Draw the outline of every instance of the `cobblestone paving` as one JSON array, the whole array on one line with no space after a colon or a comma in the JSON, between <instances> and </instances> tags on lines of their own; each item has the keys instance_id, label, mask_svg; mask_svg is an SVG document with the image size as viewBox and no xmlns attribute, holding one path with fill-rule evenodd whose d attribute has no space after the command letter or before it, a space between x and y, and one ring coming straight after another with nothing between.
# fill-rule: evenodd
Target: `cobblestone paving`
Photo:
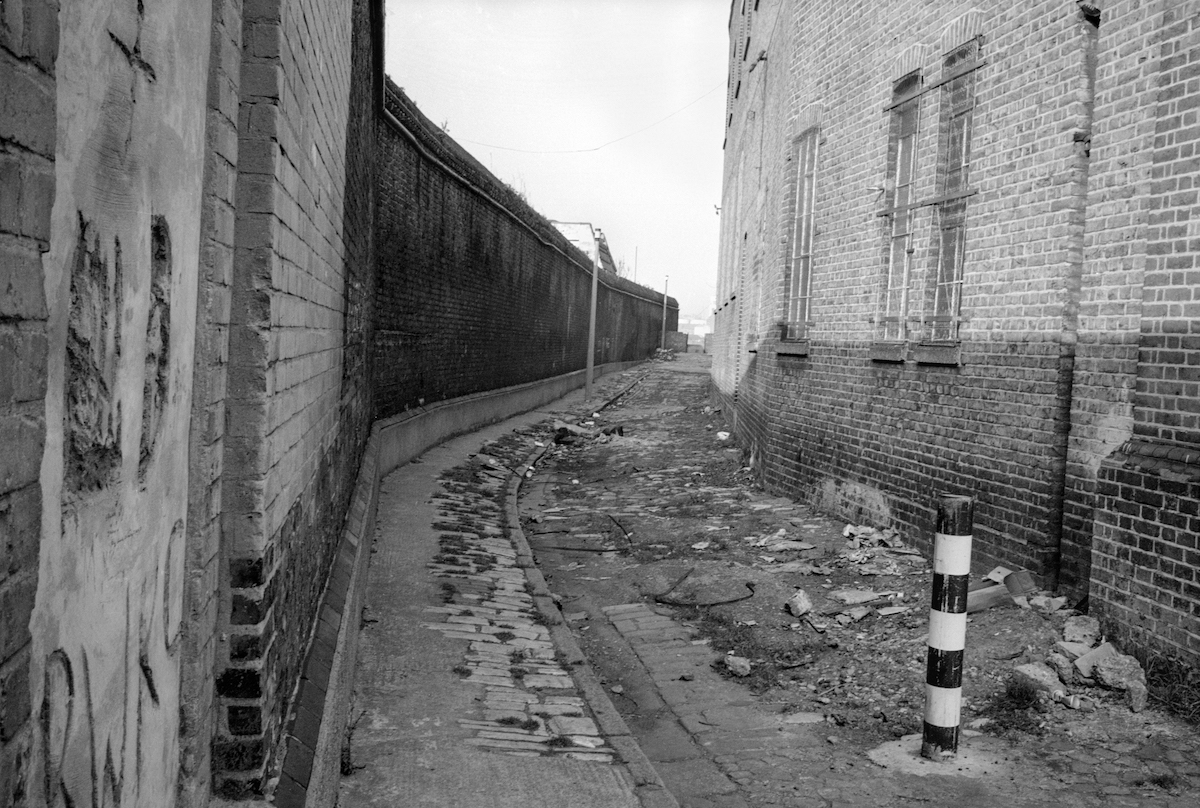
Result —
<instances>
[{"instance_id":1,"label":"cobblestone paving","mask_svg":"<svg viewBox=\"0 0 1200 808\"><path fill-rule=\"evenodd\" d=\"M928 805L1019 806L1194 806L1200 803L1200 745L1194 730L1163 716L1150 730L1145 716L1077 718L1090 722L1078 736L1031 738L1018 746L1003 738L976 735L968 743L1000 754L1005 764L990 777L959 777L950 766L928 777L881 768L865 758L866 750L817 711L785 714L760 702L742 685L718 675L712 668L716 655L674 609L631 599L619 579L634 573L627 544L654 547L672 530L702 530L711 535L736 526L751 513L787 512L792 507L732 479L705 479L703 457L724 450L696 420L675 417L706 403L707 378L658 364L606 417L629 427L617 451L601 443L560 452L538 472L527 492L543 515L531 540L543 569L553 572L552 585L569 604L595 601L611 629L634 654L638 669L628 676L649 680L670 712L669 718L685 729L718 774L708 792L679 797L684 807L781 805L794 807ZM591 451L606 452L607 464L562 463ZM602 628L582 615L572 622L582 632ZM685 761L700 780L702 761ZM632 726L640 715L626 716Z\"/></svg>"}]
</instances>

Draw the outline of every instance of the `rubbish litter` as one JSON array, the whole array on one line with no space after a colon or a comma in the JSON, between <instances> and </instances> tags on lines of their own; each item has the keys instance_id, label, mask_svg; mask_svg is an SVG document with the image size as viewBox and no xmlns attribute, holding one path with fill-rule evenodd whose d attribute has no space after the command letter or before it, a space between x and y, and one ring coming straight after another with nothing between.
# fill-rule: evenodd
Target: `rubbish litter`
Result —
<instances>
[{"instance_id":1,"label":"rubbish litter","mask_svg":"<svg viewBox=\"0 0 1200 808\"><path fill-rule=\"evenodd\" d=\"M723 663L727 670L736 676L741 677L745 677L750 675L752 671L752 665L749 659L731 654L723 657Z\"/></svg>"},{"instance_id":2,"label":"rubbish litter","mask_svg":"<svg viewBox=\"0 0 1200 808\"><path fill-rule=\"evenodd\" d=\"M786 601L785 606L786 610L795 617L800 617L806 614L812 610L813 606L811 599L804 590L799 590Z\"/></svg>"}]
</instances>

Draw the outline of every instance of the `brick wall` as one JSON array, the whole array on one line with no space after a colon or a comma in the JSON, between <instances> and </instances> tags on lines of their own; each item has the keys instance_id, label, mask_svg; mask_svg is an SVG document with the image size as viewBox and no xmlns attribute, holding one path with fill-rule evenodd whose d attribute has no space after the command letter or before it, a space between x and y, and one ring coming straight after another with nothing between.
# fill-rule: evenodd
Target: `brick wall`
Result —
<instances>
[{"instance_id":1,"label":"brick wall","mask_svg":"<svg viewBox=\"0 0 1200 808\"><path fill-rule=\"evenodd\" d=\"M305 656L369 428L369 381L372 209L372 41L367 0L345 5L303 0L262 0L245 4L241 53L234 260L221 501L225 567L221 609L223 640L216 649L218 711L213 748L214 791L234 798L262 794L281 760L287 710L301 684Z\"/></svg>"},{"instance_id":2,"label":"brick wall","mask_svg":"<svg viewBox=\"0 0 1200 808\"><path fill-rule=\"evenodd\" d=\"M377 417L387 416L414 407L483 390L517 384L580 369L586 364L591 269L589 260L549 223L422 115L397 87L389 83L385 105L396 122L379 123L379 184L375 377ZM645 358L660 344L663 296L610 273L602 273L597 308L597 362ZM676 328L678 307L669 299L667 330Z\"/></svg>"},{"instance_id":3,"label":"brick wall","mask_svg":"<svg viewBox=\"0 0 1200 808\"><path fill-rule=\"evenodd\" d=\"M1200 506L1200 296L1197 268L1195 156L1200 137L1195 128L1200 103L1195 77L1200 58L1200 2L1154 3L1117 2L1106 4L1099 51L1093 178L1089 208L1095 214L1088 233L1086 281L1076 381L1069 509L1075 552L1090 559L1090 601L1108 632L1140 655L1161 657L1189 672L1200 662L1200 623L1194 606L1200 598L1200 548L1197 544ZM1095 511L1086 511L1090 494Z\"/></svg>"},{"instance_id":4,"label":"brick wall","mask_svg":"<svg viewBox=\"0 0 1200 808\"><path fill-rule=\"evenodd\" d=\"M31 804L30 764L31 744L30 659L31 639L28 623L37 584L42 502L38 476L45 434L44 417L47 352L46 322L48 315L43 289L42 254L49 250L56 126L54 63L58 46L57 3L24 1L0 3L0 115L0 442L5 448L0 465L0 804L16 808Z\"/></svg>"},{"instance_id":5,"label":"brick wall","mask_svg":"<svg viewBox=\"0 0 1200 808\"><path fill-rule=\"evenodd\" d=\"M186 731L180 733L179 808L207 805L212 785L211 746L216 717L214 683L220 584L220 525L230 309L230 288L233 280L238 138L237 130L242 38L242 0L217 0L213 5L207 100L204 193L201 214L201 257L197 309L196 345L189 452L191 462L188 501L185 607L187 629L183 635L183 665L181 673L181 719Z\"/></svg>"},{"instance_id":6,"label":"brick wall","mask_svg":"<svg viewBox=\"0 0 1200 808\"><path fill-rule=\"evenodd\" d=\"M937 493L947 491L976 495L976 553L980 565L999 560L1028 567L1053 584L1058 565L1072 361L1081 270L1094 30L1074 3L1034 0L984 10L960 2L808 3L763 0L749 22L750 60L735 67L742 78L726 139L723 235L713 370L719 398L736 401L738 436L761 457L760 474L770 488L809 500L848 519L894 524L918 545L931 541ZM930 322L937 268L937 205L944 169L940 167L943 57L977 37L980 43L972 140L961 316L957 341L933 341ZM923 75L913 197L931 202L914 209L907 340L880 345L877 331L891 218L884 214L895 199L888 177L892 84L915 69ZM812 127L819 127L810 319L806 343L780 343L795 205L794 139ZM736 18L730 35L744 35Z\"/></svg>"}]
</instances>

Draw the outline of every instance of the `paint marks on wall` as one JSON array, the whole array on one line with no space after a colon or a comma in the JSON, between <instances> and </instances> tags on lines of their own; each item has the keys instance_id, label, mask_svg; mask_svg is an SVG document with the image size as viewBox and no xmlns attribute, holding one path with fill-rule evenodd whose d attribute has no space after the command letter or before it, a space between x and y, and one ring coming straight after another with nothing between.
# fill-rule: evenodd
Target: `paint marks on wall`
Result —
<instances>
[{"instance_id":1,"label":"paint marks on wall","mask_svg":"<svg viewBox=\"0 0 1200 808\"><path fill-rule=\"evenodd\" d=\"M121 313L123 309L123 287L121 245L116 237L106 244L95 226L79 214L77 241L71 267L70 293L71 299L67 344L64 453L66 493L80 494L106 487L118 471L122 458L120 404L116 394L116 375L121 352Z\"/></svg>"},{"instance_id":2,"label":"paint marks on wall","mask_svg":"<svg viewBox=\"0 0 1200 808\"><path fill-rule=\"evenodd\" d=\"M152 219L150 239L151 257L150 302L145 341L145 367L142 426L139 457L139 479L144 478L161 429L168 393L170 338L170 294L172 275L171 244L169 226L165 217L156 215Z\"/></svg>"}]
</instances>

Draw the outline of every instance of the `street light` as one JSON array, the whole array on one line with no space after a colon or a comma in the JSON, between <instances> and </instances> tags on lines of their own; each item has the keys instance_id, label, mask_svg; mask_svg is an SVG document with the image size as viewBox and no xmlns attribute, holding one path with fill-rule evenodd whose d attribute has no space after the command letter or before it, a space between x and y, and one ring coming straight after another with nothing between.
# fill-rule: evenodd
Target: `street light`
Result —
<instances>
[{"instance_id":1,"label":"street light","mask_svg":"<svg viewBox=\"0 0 1200 808\"><path fill-rule=\"evenodd\" d=\"M669 275L664 277L664 293L662 311L662 329L660 341L660 349L665 349L666 320L667 302L667 292L669 280Z\"/></svg>"}]
</instances>

